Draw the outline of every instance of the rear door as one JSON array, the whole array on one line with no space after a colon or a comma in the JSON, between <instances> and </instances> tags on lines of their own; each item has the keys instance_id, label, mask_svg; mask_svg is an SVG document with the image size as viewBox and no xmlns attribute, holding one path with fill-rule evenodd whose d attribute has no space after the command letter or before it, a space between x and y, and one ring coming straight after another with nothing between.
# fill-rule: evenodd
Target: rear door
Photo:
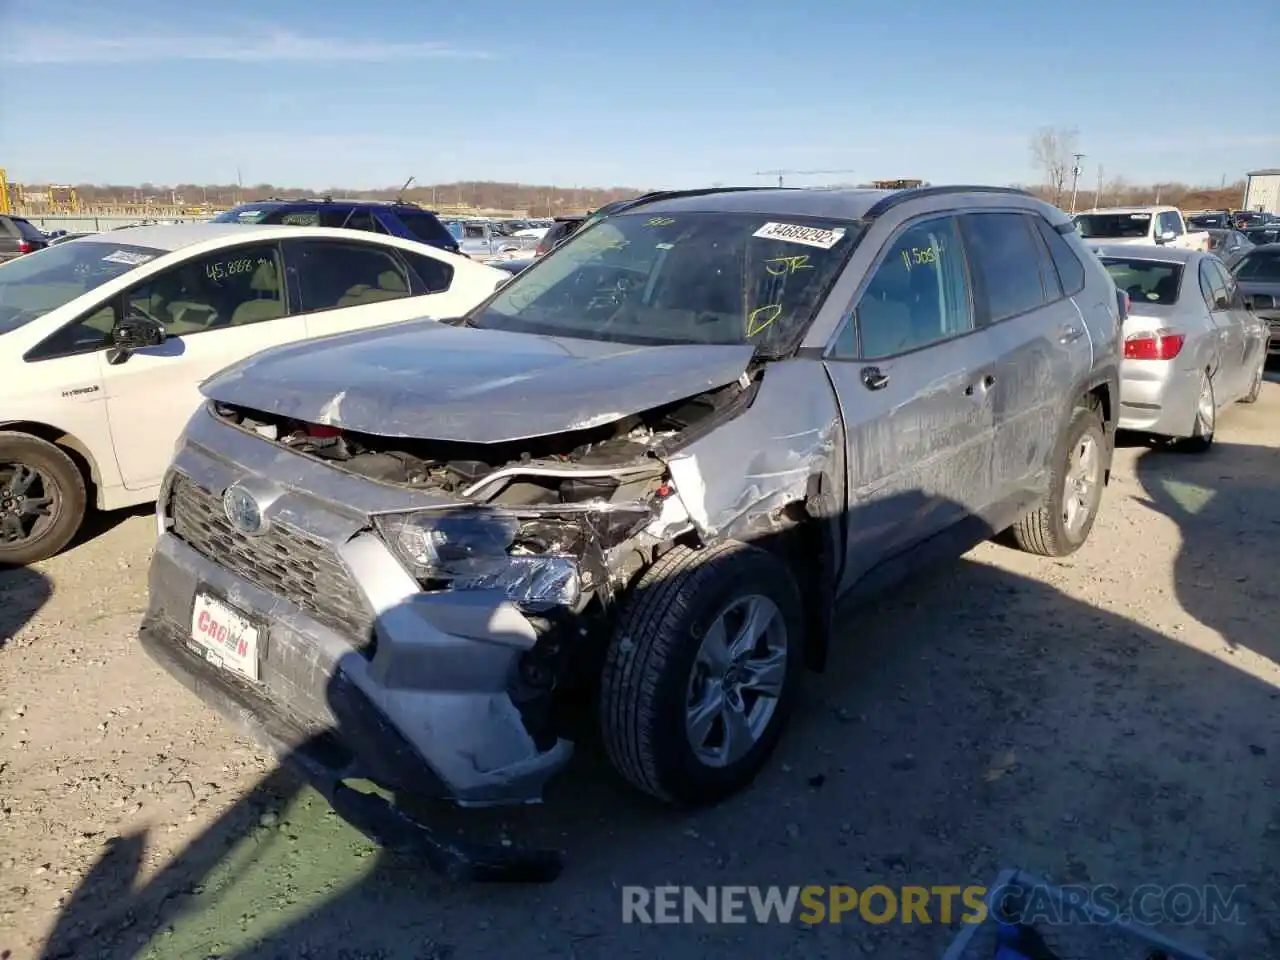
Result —
<instances>
[{"instance_id":1,"label":"rear door","mask_svg":"<svg viewBox=\"0 0 1280 960\"><path fill-rule=\"evenodd\" d=\"M322 239L288 240L284 245L289 285L304 316L308 337L322 336L423 317L446 319L461 316L490 294L504 276L478 265L448 259L369 242Z\"/></svg>"},{"instance_id":2,"label":"rear door","mask_svg":"<svg viewBox=\"0 0 1280 960\"><path fill-rule=\"evenodd\" d=\"M1228 290L1228 277L1214 259L1206 257L1199 261L1199 284L1218 345L1218 368L1214 376L1214 386L1217 402L1221 405L1233 402L1246 390L1244 365L1247 341L1243 319L1233 307Z\"/></svg>"},{"instance_id":3,"label":"rear door","mask_svg":"<svg viewBox=\"0 0 1280 960\"><path fill-rule=\"evenodd\" d=\"M967 213L960 220L973 270L979 323L988 326L997 357L992 395L995 432L992 475L999 525L1016 518L1039 498L1078 383L1084 379L1092 365L1091 339L1080 312L1066 292L1037 224L1044 219L1035 213L1003 211ZM1068 278L1071 286L1083 285L1083 271Z\"/></svg>"},{"instance_id":4,"label":"rear door","mask_svg":"<svg viewBox=\"0 0 1280 960\"><path fill-rule=\"evenodd\" d=\"M884 560L920 544L970 516L981 515L989 504L994 420L990 389L994 372L992 332L977 328L963 245L954 216L932 216L904 224L885 242L853 309L827 349L826 364L846 423L848 486L846 586Z\"/></svg>"}]
</instances>

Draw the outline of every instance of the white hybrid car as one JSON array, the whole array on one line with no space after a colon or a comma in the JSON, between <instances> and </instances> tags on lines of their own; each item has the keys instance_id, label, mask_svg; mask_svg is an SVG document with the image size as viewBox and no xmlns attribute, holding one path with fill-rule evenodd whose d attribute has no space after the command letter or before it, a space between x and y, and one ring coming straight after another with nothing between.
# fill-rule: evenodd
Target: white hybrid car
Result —
<instances>
[{"instance_id":1,"label":"white hybrid car","mask_svg":"<svg viewBox=\"0 0 1280 960\"><path fill-rule=\"evenodd\" d=\"M57 554L78 531L90 501L106 511L154 500L177 438L200 401L197 384L218 370L270 346L421 317L449 318L461 315L494 291L510 274L414 241L356 231L312 227L193 224L149 227L89 236L49 247L0 266L0 565L22 565Z\"/></svg>"}]
</instances>

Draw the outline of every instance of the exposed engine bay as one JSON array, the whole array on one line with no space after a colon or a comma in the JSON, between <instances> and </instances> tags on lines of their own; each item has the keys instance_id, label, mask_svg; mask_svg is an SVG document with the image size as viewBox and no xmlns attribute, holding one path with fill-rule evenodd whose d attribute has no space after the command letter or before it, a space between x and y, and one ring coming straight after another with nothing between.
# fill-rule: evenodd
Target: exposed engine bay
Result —
<instances>
[{"instance_id":1,"label":"exposed engine bay","mask_svg":"<svg viewBox=\"0 0 1280 960\"><path fill-rule=\"evenodd\" d=\"M440 491L465 499L517 507L645 501L662 487L667 470L661 458L747 406L756 386L746 375L735 383L596 427L498 444L474 444L451 441L383 437L261 413L217 401L212 406L217 417L299 453L378 482Z\"/></svg>"}]
</instances>

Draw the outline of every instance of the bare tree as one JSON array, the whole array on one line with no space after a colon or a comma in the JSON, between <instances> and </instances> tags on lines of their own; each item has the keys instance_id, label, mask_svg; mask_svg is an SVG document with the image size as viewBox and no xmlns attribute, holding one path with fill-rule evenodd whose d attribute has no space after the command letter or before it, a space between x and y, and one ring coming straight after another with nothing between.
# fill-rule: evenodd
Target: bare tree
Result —
<instances>
[{"instance_id":1,"label":"bare tree","mask_svg":"<svg viewBox=\"0 0 1280 960\"><path fill-rule=\"evenodd\" d=\"M1074 155L1077 151L1078 131L1073 128L1044 127L1039 130L1030 142L1033 165L1043 173L1045 185L1055 205L1059 205L1067 182L1075 163Z\"/></svg>"}]
</instances>

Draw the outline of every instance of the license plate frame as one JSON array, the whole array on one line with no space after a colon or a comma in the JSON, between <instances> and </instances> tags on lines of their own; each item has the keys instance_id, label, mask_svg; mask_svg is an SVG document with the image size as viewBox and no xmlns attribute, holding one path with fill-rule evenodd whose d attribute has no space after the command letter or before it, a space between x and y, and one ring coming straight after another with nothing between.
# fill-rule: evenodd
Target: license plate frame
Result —
<instances>
[{"instance_id":1,"label":"license plate frame","mask_svg":"<svg viewBox=\"0 0 1280 960\"><path fill-rule=\"evenodd\" d=\"M264 630L258 621L217 595L206 590L197 590L193 602L189 642L195 653L216 667L252 682L258 682L260 675L260 659Z\"/></svg>"}]
</instances>

